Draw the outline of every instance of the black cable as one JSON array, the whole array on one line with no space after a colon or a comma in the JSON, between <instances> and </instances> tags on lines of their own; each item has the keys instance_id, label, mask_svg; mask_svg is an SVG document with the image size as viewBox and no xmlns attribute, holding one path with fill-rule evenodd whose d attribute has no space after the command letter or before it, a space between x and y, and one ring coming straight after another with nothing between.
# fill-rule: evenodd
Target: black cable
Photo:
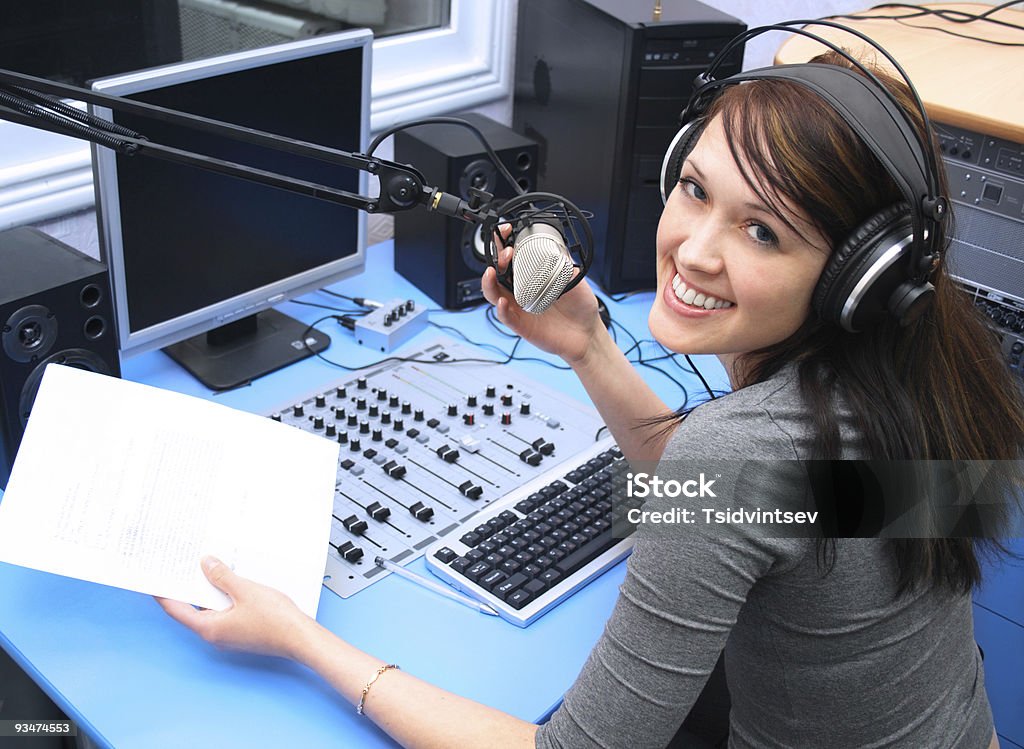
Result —
<instances>
[{"instance_id":1,"label":"black cable","mask_svg":"<svg viewBox=\"0 0 1024 749\"><path fill-rule=\"evenodd\" d=\"M322 354L311 349L308 344L305 344L307 349L320 360L331 366L348 371L356 371L376 367L389 362L428 364L450 364L469 363L492 364L498 365L507 364L509 359L501 361L479 358L465 358L459 359L453 358L440 360L430 359L418 359L414 357L386 357L373 362L352 366L346 365L328 358ZM306 334L319 323L329 319L336 319L335 315L323 317L310 324L306 330Z\"/></svg>"},{"instance_id":2,"label":"black cable","mask_svg":"<svg viewBox=\"0 0 1024 749\"><path fill-rule=\"evenodd\" d=\"M906 8L918 11L913 14L908 14L897 18L914 17L925 15L934 15L950 22L963 24L972 23L980 20L998 25L1024 30L1024 26L994 18L990 18L994 13L1020 3L1022 0L1013 0L991 7L982 13L974 14L962 10L942 8L928 8L920 5L901 3L884 3L873 6L871 10L886 8Z\"/></svg>"},{"instance_id":3,"label":"black cable","mask_svg":"<svg viewBox=\"0 0 1024 749\"><path fill-rule=\"evenodd\" d=\"M294 304L324 309L344 314L362 316L368 314L370 311L361 309L357 310L350 310L328 305L291 299L286 301Z\"/></svg>"},{"instance_id":4,"label":"black cable","mask_svg":"<svg viewBox=\"0 0 1024 749\"><path fill-rule=\"evenodd\" d=\"M608 299L617 303L621 302L631 297L636 295L655 291L652 289L639 289L617 294L607 294L606 296Z\"/></svg>"},{"instance_id":5,"label":"black cable","mask_svg":"<svg viewBox=\"0 0 1024 749\"><path fill-rule=\"evenodd\" d=\"M356 298L343 294L330 290L326 288L321 288L320 291L329 295L347 300L352 301L358 304L360 302L356 302Z\"/></svg>"},{"instance_id":6,"label":"black cable","mask_svg":"<svg viewBox=\"0 0 1024 749\"><path fill-rule=\"evenodd\" d=\"M612 325L617 326L633 341L633 345L623 353L628 358L630 352L636 349L638 358L634 363L651 369L661 374L672 382L682 391L684 406L689 400L689 393L686 387L678 380L671 375L643 358L643 352L639 341L627 328L617 321L612 320Z\"/></svg>"},{"instance_id":7,"label":"black cable","mask_svg":"<svg viewBox=\"0 0 1024 749\"><path fill-rule=\"evenodd\" d=\"M872 20L891 20L899 24L910 28L937 31L956 37L999 46L1019 47L1024 45L1024 43L998 41L968 34L963 34L944 28L907 23L908 19L936 16L948 22L962 25L982 21L1005 27L1024 31L1024 26L999 19L988 17L994 13L1013 5L1019 4L1021 0L1014 0L1010 2L1005 2L977 15L954 9L934 9L912 4L896 3L886 3L873 6L870 10L886 8L908 8L916 12L899 15L871 15L845 14L825 17L831 19Z\"/></svg>"},{"instance_id":8,"label":"black cable","mask_svg":"<svg viewBox=\"0 0 1024 749\"><path fill-rule=\"evenodd\" d=\"M507 353L494 344L477 342L472 340L463 332L452 326L444 325L431 321L428 324L441 330L448 331L456 335L465 341L473 345L483 348L488 348L498 353L502 356L507 356Z\"/></svg>"},{"instance_id":9,"label":"black cable","mask_svg":"<svg viewBox=\"0 0 1024 749\"><path fill-rule=\"evenodd\" d=\"M400 124L386 130L377 135L370 144L366 155L371 156L383 140L395 133L415 127L430 124L446 124L464 127L472 132L484 147L485 151L497 170L509 183L515 192L520 195L527 191L518 183L498 157L493 148L479 129L468 121L453 117L429 117Z\"/></svg>"},{"instance_id":10,"label":"black cable","mask_svg":"<svg viewBox=\"0 0 1024 749\"><path fill-rule=\"evenodd\" d=\"M702 383L710 398L712 400L717 398L713 391L688 354L683 354L688 363Z\"/></svg>"}]
</instances>

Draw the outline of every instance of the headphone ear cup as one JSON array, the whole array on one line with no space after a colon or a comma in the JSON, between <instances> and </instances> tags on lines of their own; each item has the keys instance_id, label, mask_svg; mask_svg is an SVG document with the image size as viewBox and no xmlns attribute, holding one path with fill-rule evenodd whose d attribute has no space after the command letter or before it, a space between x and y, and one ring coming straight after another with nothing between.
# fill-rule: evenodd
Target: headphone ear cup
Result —
<instances>
[{"instance_id":1,"label":"headphone ear cup","mask_svg":"<svg viewBox=\"0 0 1024 749\"><path fill-rule=\"evenodd\" d=\"M684 124L674 137L667 150L663 161L661 173L661 195L663 203L667 203L668 197L678 182L684 161L698 140L704 127L704 118L697 118Z\"/></svg>"},{"instance_id":2,"label":"headphone ear cup","mask_svg":"<svg viewBox=\"0 0 1024 749\"><path fill-rule=\"evenodd\" d=\"M855 332L885 316L890 298L897 287L906 280L905 256L911 245L913 233L910 209L906 203L898 203L874 214L854 230L832 255L820 277L812 298L812 305L822 319L838 324L850 332Z\"/></svg>"}]
</instances>

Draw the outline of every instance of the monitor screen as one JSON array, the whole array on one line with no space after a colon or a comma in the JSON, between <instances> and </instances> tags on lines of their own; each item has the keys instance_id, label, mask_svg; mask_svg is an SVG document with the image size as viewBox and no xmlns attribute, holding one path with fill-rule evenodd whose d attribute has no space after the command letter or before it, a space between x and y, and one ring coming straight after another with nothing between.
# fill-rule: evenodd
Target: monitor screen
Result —
<instances>
[{"instance_id":1,"label":"monitor screen","mask_svg":"<svg viewBox=\"0 0 1024 749\"><path fill-rule=\"evenodd\" d=\"M364 267L366 216L355 209L191 166L136 155L132 157L93 147L103 252L110 268L122 357L161 347L212 388L221 389L241 384L263 373L247 368L273 370L326 345L326 338L268 308L284 300L326 285ZM345 151L364 151L368 139L371 33L352 31L148 70L93 82L93 89ZM93 112L140 133L154 142L362 194L367 192L367 176L357 170L267 149L155 120L96 107ZM304 345L303 332L313 337Z\"/></svg>"}]
</instances>

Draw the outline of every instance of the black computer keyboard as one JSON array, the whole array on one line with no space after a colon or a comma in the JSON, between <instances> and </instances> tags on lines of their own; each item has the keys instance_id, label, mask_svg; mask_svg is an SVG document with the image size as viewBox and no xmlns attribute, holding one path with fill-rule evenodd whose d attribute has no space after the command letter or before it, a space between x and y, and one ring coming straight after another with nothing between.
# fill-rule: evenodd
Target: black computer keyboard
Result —
<instances>
[{"instance_id":1,"label":"black computer keyboard","mask_svg":"<svg viewBox=\"0 0 1024 749\"><path fill-rule=\"evenodd\" d=\"M428 550L426 557L428 569L460 590L495 609L501 617L523 628L581 587L628 555L632 548L632 526L625 520L625 475L629 466L612 440L606 439L580 455L569 472L563 467L534 480L476 517L474 526L456 540L447 539Z\"/></svg>"}]
</instances>

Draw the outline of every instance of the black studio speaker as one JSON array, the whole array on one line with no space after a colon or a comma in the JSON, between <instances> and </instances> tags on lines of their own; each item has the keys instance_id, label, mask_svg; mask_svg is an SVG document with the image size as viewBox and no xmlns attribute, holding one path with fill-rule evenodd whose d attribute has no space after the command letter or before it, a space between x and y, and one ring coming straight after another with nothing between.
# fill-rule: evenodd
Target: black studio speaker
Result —
<instances>
[{"instance_id":1,"label":"black studio speaker","mask_svg":"<svg viewBox=\"0 0 1024 749\"><path fill-rule=\"evenodd\" d=\"M450 309L465 307L481 301L480 278L486 266L478 226L420 210L396 214L394 233L394 268L439 304ZM471 186L486 191L500 198L511 198L516 192L490 161L483 147L470 131L457 125L424 125L397 133L394 142L395 161L410 164L422 172L428 182L449 193L468 199ZM484 116L475 113L457 114L480 129L504 165L524 191L536 191L537 147L535 142Z\"/></svg>"},{"instance_id":2,"label":"black studio speaker","mask_svg":"<svg viewBox=\"0 0 1024 749\"><path fill-rule=\"evenodd\" d=\"M6 487L12 465L46 365L52 362L115 376L120 376L113 308L106 266L35 229L20 227L0 233L0 405L0 487Z\"/></svg>"}]
</instances>

